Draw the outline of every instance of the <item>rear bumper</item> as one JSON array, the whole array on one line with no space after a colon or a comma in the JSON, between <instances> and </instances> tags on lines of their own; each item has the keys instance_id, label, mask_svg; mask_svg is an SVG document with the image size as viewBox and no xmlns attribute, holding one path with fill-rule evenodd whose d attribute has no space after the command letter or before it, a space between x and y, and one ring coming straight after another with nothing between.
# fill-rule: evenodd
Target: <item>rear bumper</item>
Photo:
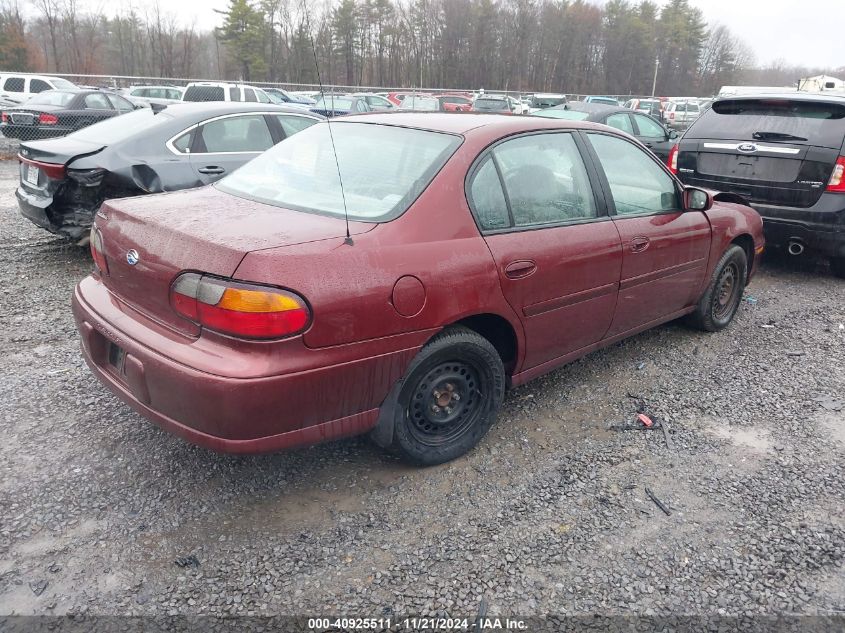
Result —
<instances>
[{"instance_id":1,"label":"rear bumper","mask_svg":"<svg viewBox=\"0 0 845 633\"><path fill-rule=\"evenodd\" d=\"M78 284L73 297L73 312L82 341L83 356L96 377L131 407L163 429L196 444L216 451L236 453L258 453L309 445L366 432L377 424L378 408L395 382L399 379L418 348L385 350L384 340L367 346L361 345L360 357L349 360L349 345L320 351L306 348L300 337L280 343L280 354L290 355L290 372L282 375L259 375L266 365L256 353L225 344L200 349L196 339L185 339L129 311L96 279L90 276ZM209 366L224 371L228 365L242 367L251 360L256 367L255 377L232 377L209 372ZM189 346L179 353L196 355L198 361L193 367L166 355L173 345ZM121 362L113 363L109 357L110 345L117 345L125 352ZM393 342L393 349L408 342L404 335Z\"/></svg>"},{"instance_id":2,"label":"rear bumper","mask_svg":"<svg viewBox=\"0 0 845 633\"><path fill-rule=\"evenodd\" d=\"M845 257L845 195L830 193L824 193L816 204L808 208L779 207L756 204L752 205L763 219L767 247L778 248L787 248L792 241L800 242L807 250L819 255L830 257Z\"/></svg>"},{"instance_id":3,"label":"rear bumper","mask_svg":"<svg viewBox=\"0 0 845 633\"><path fill-rule=\"evenodd\" d=\"M34 195L19 186L16 191L16 196L21 214L36 225L51 232L74 240L78 240L88 235L94 217L95 209L85 209L82 205L78 205L74 208L57 212L53 205L55 200L52 196L48 197ZM53 213L48 212L52 206Z\"/></svg>"},{"instance_id":4,"label":"rear bumper","mask_svg":"<svg viewBox=\"0 0 845 633\"><path fill-rule=\"evenodd\" d=\"M22 187L18 187L15 193L21 214L39 227L44 228L52 232L56 232L57 228L53 225L48 216L46 210L53 201L52 197L39 197L25 191Z\"/></svg>"}]
</instances>

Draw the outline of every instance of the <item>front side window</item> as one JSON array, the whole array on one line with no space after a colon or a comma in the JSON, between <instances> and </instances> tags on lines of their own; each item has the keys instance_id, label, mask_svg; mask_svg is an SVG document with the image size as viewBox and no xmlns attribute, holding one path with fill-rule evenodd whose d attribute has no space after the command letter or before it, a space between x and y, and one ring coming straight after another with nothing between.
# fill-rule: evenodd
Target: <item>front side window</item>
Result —
<instances>
[{"instance_id":1,"label":"front side window","mask_svg":"<svg viewBox=\"0 0 845 633\"><path fill-rule=\"evenodd\" d=\"M623 139L603 134L589 133L588 137L595 150L610 187L617 215L627 215L655 213L680 209L675 182L647 152L634 144Z\"/></svg>"},{"instance_id":2,"label":"front side window","mask_svg":"<svg viewBox=\"0 0 845 633\"><path fill-rule=\"evenodd\" d=\"M291 136L315 124L317 121L313 118L291 115L286 115L276 115L279 122L284 132L286 137Z\"/></svg>"},{"instance_id":3,"label":"front side window","mask_svg":"<svg viewBox=\"0 0 845 633\"><path fill-rule=\"evenodd\" d=\"M226 152L260 152L272 147L273 143L268 126L262 115L248 115L242 116L230 117L209 122L202 126L201 137L207 153Z\"/></svg>"},{"instance_id":4,"label":"front side window","mask_svg":"<svg viewBox=\"0 0 845 633\"><path fill-rule=\"evenodd\" d=\"M344 218L344 199L349 219L378 222L389 220L401 215L423 191L460 144L461 138L454 135L394 126L346 122L316 124L286 139L219 182L217 186L227 193L272 205L308 212ZM338 167L342 176L343 189L338 176Z\"/></svg>"},{"instance_id":5,"label":"front side window","mask_svg":"<svg viewBox=\"0 0 845 633\"><path fill-rule=\"evenodd\" d=\"M263 103L270 103L270 100L267 94L262 90L255 90L256 97L258 102Z\"/></svg>"},{"instance_id":6,"label":"front side window","mask_svg":"<svg viewBox=\"0 0 845 633\"><path fill-rule=\"evenodd\" d=\"M255 102L257 101L254 90L248 88L244 88L244 102Z\"/></svg>"},{"instance_id":7,"label":"front side window","mask_svg":"<svg viewBox=\"0 0 845 633\"><path fill-rule=\"evenodd\" d=\"M115 108L122 112L129 112L135 109L133 104L127 100L120 97L116 95L108 95L109 99Z\"/></svg>"},{"instance_id":8,"label":"front side window","mask_svg":"<svg viewBox=\"0 0 845 633\"><path fill-rule=\"evenodd\" d=\"M30 83L30 93L39 93L51 89L51 86L46 82L42 80L38 79L32 79Z\"/></svg>"},{"instance_id":9,"label":"front side window","mask_svg":"<svg viewBox=\"0 0 845 633\"><path fill-rule=\"evenodd\" d=\"M229 100L234 102L238 102L242 101L239 87L230 87L228 93L229 91Z\"/></svg>"}]
</instances>

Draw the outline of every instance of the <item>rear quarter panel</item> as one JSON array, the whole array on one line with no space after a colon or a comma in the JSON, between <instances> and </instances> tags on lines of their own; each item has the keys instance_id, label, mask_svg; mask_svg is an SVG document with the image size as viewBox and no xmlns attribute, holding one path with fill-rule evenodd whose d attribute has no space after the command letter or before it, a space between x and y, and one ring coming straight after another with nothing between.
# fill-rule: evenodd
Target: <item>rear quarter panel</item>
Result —
<instances>
[{"instance_id":1,"label":"rear quarter panel","mask_svg":"<svg viewBox=\"0 0 845 633\"><path fill-rule=\"evenodd\" d=\"M756 263L760 256L755 253L764 246L763 225L761 216L751 207L734 203L716 201L707 213L712 229L712 239L710 256L708 266L708 273L705 277L705 288L714 269L720 258L734 240L743 235L750 235L753 241L755 254L749 264L749 279L756 269Z\"/></svg>"}]
</instances>

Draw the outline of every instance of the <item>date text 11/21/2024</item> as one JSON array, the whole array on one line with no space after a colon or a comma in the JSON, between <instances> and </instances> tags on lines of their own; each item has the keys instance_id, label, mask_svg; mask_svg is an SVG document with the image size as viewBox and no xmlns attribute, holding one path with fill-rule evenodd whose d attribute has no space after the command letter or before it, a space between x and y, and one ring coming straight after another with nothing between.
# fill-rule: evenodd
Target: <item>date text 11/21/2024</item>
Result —
<instances>
[{"instance_id":1,"label":"date text 11/21/2024","mask_svg":"<svg viewBox=\"0 0 845 633\"><path fill-rule=\"evenodd\" d=\"M459 631L508 630L523 631L528 629L527 623L520 619L489 617L481 617L473 619L461 618L410 617L393 620L389 618L309 618L308 623L308 629L312 631L339 630L347 631L364 630L393 631L395 626L399 631Z\"/></svg>"}]
</instances>

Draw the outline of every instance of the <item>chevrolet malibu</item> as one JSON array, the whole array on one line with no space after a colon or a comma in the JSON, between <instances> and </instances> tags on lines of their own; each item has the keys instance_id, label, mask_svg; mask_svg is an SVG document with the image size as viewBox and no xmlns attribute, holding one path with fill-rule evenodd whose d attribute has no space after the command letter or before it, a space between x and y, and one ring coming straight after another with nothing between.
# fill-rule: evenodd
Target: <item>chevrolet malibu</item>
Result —
<instances>
[{"instance_id":1,"label":"chevrolet malibu","mask_svg":"<svg viewBox=\"0 0 845 633\"><path fill-rule=\"evenodd\" d=\"M96 270L76 287L73 306L86 362L98 378L128 404L161 427L192 442L219 451L243 453L279 450L369 432L375 441L422 465L446 462L470 450L493 424L506 391L597 349L680 316L711 333L730 324L763 247L761 219L737 197L684 186L638 142L618 130L590 123L510 116L391 113L320 122L287 139L218 183L201 189L110 201L101 206L90 238Z\"/></svg>"}]
</instances>

